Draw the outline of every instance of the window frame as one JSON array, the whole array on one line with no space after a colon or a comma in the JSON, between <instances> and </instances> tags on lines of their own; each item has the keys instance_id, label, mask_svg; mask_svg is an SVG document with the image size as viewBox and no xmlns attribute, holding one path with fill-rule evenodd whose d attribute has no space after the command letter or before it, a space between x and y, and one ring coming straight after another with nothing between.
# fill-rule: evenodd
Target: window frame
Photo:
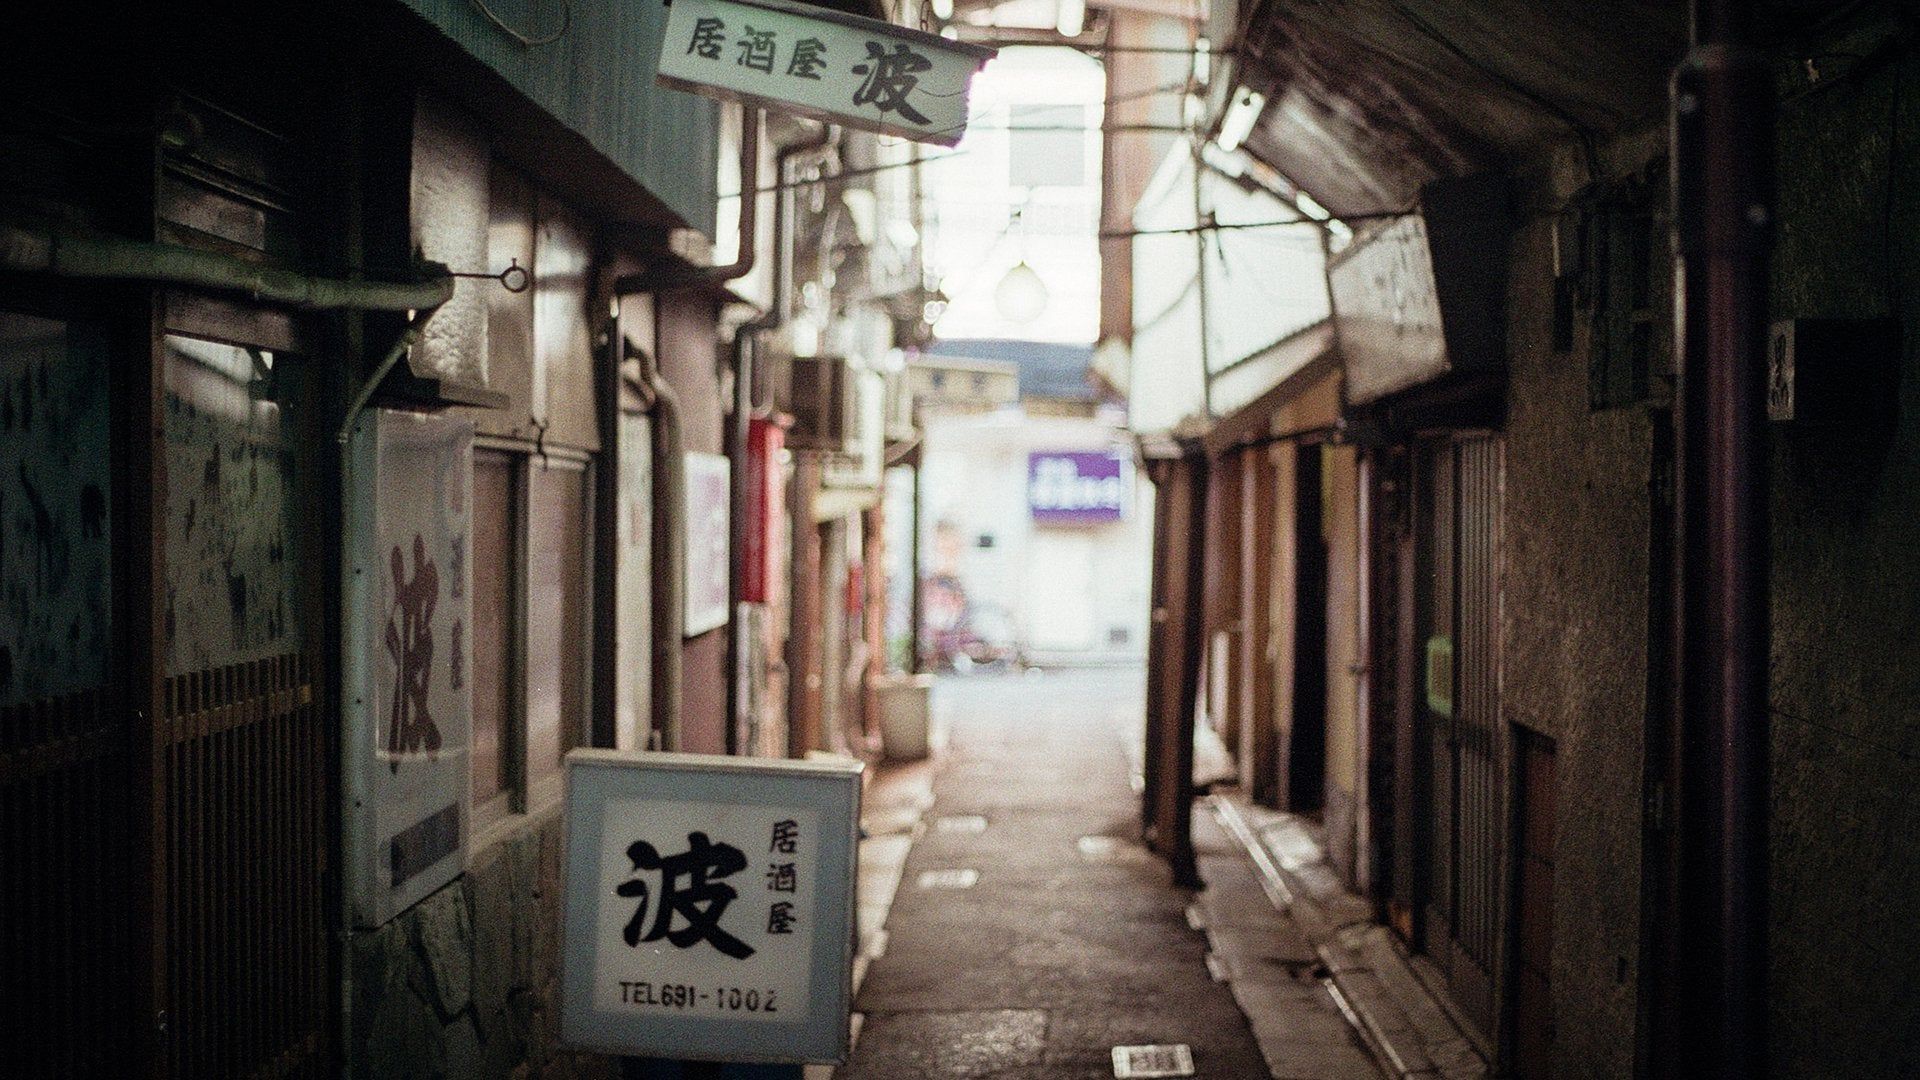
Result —
<instances>
[{"instance_id":1,"label":"window frame","mask_svg":"<svg viewBox=\"0 0 1920 1080\"><path fill-rule=\"evenodd\" d=\"M534 470L548 468L579 472L582 489L582 546L580 594L584 606L580 655L591 655L593 631L593 569L597 554L593 542L595 454L569 447L544 446L527 439L475 433L474 451L501 454L510 461L511 577L506 625L509 688L506 697L510 712L500 718L499 747L505 762L503 790L492 796L472 802L471 850L477 851L505 837L531 817L558 807L564 791L564 768L536 778L529 762L531 686L528 645L532 631L532 511L534 504ZM578 699L584 704L568 742L568 717L560 717L562 747L591 746L591 723L594 691L591 664L582 664Z\"/></svg>"}]
</instances>

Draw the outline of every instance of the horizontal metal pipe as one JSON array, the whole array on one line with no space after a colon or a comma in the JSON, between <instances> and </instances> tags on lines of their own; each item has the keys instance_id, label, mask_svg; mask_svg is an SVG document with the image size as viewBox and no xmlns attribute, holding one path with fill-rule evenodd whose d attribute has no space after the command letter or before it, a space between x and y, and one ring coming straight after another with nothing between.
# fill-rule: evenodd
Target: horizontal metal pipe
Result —
<instances>
[{"instance_id":1,"label":"horizontal metal pipe","mask_svg":"<svg viewBox=\"0 0 1920 1080\"><path fill-rule=\"evenodd\" d=\"M177 245L112 237L85 236L17 224L0 224L0 269L75 278L136 281L191 286L244 294L255 299L311 310L357 310L406 311L436 308L453 297L454 281L446 267L431 262L422 266L432 276L417 282L387 282L329 279L256 264L239 258Z\"/></svg>"}]
</instances>

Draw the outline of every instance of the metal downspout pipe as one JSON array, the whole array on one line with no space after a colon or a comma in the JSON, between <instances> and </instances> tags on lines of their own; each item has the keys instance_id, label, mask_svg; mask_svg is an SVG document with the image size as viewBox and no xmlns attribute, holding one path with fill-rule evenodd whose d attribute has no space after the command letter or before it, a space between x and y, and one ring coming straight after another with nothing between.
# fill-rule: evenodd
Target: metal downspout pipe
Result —
<instances>
[{"instance_id":1,"label":"metal downspout pipe","mask_svg":"<svg viewBox=\"0 0 1920 1080\"><path fill-rule=\"evenodd\" d=\"M653 426L653 452L658 478L653 486L652 533L655 556L666 565L653 575L651 657L653 669L652 730L659 733L662 750L678 750L682 742L684 629L686 577L684 441L680 400L660 372L657 346L642 358L643 378L655 399L656 422ZM740 198L739 241L735 261L721 266L687 269L669 267L653 268L615 280L613 292L615 310L623 297L640 294L659 294L693 287L721 285L751 272L756 262L758 174L761 116L759 108L745 105L742 110L742 130L739 151ZM612 390L618 392L618 361L625 349L616 316L613 335L616 344L610 355L615 361ZM607 455L606 468L618 469L617 442L614 453Z\"/></svg>"},{"instance_id":2,"label":"metal downspout pipe","mask_svg":"<svg viewBox=\"0 0 1920 1080\"><path fill-rule=\"evenodd\" d=\"M727 751L736 754L748 748L739 745L747 704L745 659L751 654L750 629L743 618L743 590L748 522L751 511L751 493L747 487L754 381L760 333L777 330L786 323L792 290L791 228L794 219L793 192L787 185L788 166L799 156L823 150L833 142L837 129L829 124L812 137L782 147L775 156L774 217L772 247L774 257L772 297L767 312L737 327L732 345L733 407L727 445L730 462L730 549L733 564L730 575L729 600L732 613L728 648Z\"/></svg>"},{"instance_id":3,"label":"metal downspout pipe","mask_svg":"<svg viewBox=\"0 0 1920 1080\"><path fill-rule=\"evenodd\" d=\"M1755 5L1749 0L1693 0L1692 48L1672 80L1672 184L1679 371L1676 526L1678 531L1676 720L1679 925L1672 930L1680 963L1667 982L1675 999L1662 1003L1666 1029L1656 1036L1658 1075L1756 1080L1767 1073L1768 744L1769 574L1765 417L1768 263L1773 211L1773 85L1766 58L1753 45Z\"/></svg>"},{"instance_id":4,"label":"metal downspout pipe","mask_svg":"<svg viewBox=\"0 0 1920 1080\"><path fill-rule=\"evenodd\" d=\"M676 392L661 374L656 348L641 357L644 380L654 398L654 422L650 427L656 478L652 486L651 529L652 549L666 565L664 574L657 569L652 578L655 588L652 605L651 656L655 686L652 698L653 730L659 733L660 749L679 750L683 741L683 683L686 571L685 501L686 485L682 407Z\"/></svg>"}]
</instances>

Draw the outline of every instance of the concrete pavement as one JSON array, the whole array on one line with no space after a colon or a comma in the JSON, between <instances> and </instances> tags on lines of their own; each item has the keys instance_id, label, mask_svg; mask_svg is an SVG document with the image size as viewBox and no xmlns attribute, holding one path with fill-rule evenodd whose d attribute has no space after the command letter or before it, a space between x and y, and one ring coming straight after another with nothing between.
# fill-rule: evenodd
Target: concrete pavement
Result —
<instances>
[{"instance_id":1,"label":"concrete pavement","mask_svg":"<svg viewBox=\"0 0 1920 1080\"><path fill-rule=\"evenodd\" d=\"M1312 946L1276 936L1283 921L1246 871L1195 905L1193 893L1171 886L1166 866L1139 846L1138 801L1131 788L1123 735L1140 721L1141 675L1126 670L946 679L936 690L936 710L951 726L951 742L933 772L933 804L917 831L883 935L865 934L869 960L855 1006L863 1019L853 1058L837 1075L849 1079L1114 1077L1114 1046L1187 1043L1197 1076L1333 1078L1378 1076L1315 975ZM1238 847L1201 812L1197 820L1203 857L1224 880ZM1284 1039L1258 1038L1236 1002L1236 993L1281 1018ZM1211 925L1215 962L1199 925Z\"/></svg>"}]
</instances>

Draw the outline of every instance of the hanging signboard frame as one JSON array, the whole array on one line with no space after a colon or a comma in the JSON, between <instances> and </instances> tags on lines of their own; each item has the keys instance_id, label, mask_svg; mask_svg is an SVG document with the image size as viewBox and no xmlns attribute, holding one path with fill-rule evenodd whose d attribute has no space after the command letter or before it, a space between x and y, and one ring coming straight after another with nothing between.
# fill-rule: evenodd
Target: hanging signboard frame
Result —
<instances>
[{"instance_id":1,"label":"hanging signboard frame","mask_svg":"<svg viewBox=\"0 0 1920 1080\"><path fill-rule=\"evenodd\" d=\"M749 102L827 122L944 146L956 145L965 133L971 78L998 51L850 14L774 0L675 0L670 6L655 78L660 85L730 101Z\"/></svg>"},{"instance_id":2,"label":"hanging signboard frame","mask_svg":"<svg viewBox=\"0 0 1920 1080\"><path fill-rule=\"evenodd\" d=\"M752 759L692 754L575 750L566 759L561 1039L571 1046L603 1053L731 1062L839 1064L849 1052L861 767L859 761Z\"/></svg>"},{"instance_id":3,"label":"hanging signboard frame","mask_svg":"<svg viewBox=\"0 0 1920 1080\"><path fill-rule=\"evenodd\" d=\"M347 453L344 592L347 612L344 684L345 763L343 769L349 910L355 927L380 926L463 872L470 826L470 571L466 558L471 519L471 423L376 407L361 414L352 432Z\"/></svg>"}]
</instances>

